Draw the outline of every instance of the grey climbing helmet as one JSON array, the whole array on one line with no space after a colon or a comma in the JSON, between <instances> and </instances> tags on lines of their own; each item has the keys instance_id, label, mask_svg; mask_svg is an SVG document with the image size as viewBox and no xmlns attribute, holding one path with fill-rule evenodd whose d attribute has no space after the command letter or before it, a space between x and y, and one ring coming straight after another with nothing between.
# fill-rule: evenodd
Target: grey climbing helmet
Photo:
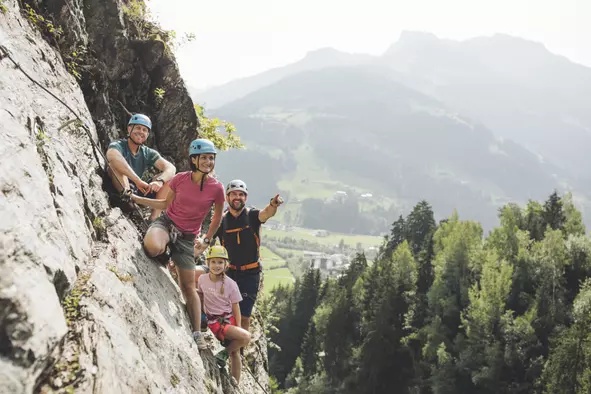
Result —
<instances>
[{"instance_id":1,"label":"grey climbing helmet","mask_svg":"<svg viewBox=\"0 0 591 394\"><path fill-rule=\"evenodd\" d=\"M227 185L226 190L226 195L233 191L241 191L245 193L246 194L248 194L248 190L246 184L246 183L241 180L233 180Z\"/></svg>"}]
</instances>

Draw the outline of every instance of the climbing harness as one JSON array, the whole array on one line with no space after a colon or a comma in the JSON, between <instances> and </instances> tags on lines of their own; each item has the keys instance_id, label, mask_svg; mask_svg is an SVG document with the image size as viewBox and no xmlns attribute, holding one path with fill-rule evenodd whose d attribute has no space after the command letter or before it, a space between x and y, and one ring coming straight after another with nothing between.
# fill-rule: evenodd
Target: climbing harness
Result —
<instances>
[{"instance_id":1,"label":"climbing harness","mask_svg":"<svg viewBox=\"0 0 591 394\"><path fill-rule=\"evenodd\" d=\"M222 315L218 316L210 315L206 313L206 317L209 324L213 324L217 323L221 326L215 335L216 339L225 347L230 343L225 337L225 333L227 330L227 326L232 324L231 318L234 316L230 313L226 313Z\"/></svg>"},{"instance_id":2,"label":"climbing harness","mask_svg":"<svg viewBox=\"0 0 591 394\"><path fill-rule=\"evenodd\" d=\"M259 262L256 262L248 264L238 267L234 266L235 265L229 264L228 266L230 269L235 270L245 271L258 268L260 265L260 263Z\"/></svg>"},{"instance_id":3,"label":"climbing harness","mask_svg":"<svg viewBox=\"0 0 591 394\"><path fill-rule=\"evenodd\" d=\"M149 226L136 204L132 202L130 196L125 191L125 187L110 165L107 159L100 149L94 141L89 127L85 124L77 113L67 104L57 96L33 78L23 69L21 65L14 60L5 46L0 45L0 50L2 53L0 57L0 61L3 57L7 57L14 65L18 69L32 82L54 98L70 111L75 117L79 124L85 131L90 140L95 157L100 166L100 161L96 154L97 150L104 161L111 170L115 178L123 190L121 197L123 201L124 195L128 195L130 204L142 220L142 223L145 228L144 233Z\"/></svg>"},{"instance_id":4,"label":"climbing harness","mask_svg":"<svg viewBox=\"0 0 591 394\"><path fill-rule=\"evenodd\" d=\"M171 249L175 247L176 242L181 239L193 241L195 238L195 234L189 233L184 233L179 229L176 226L164 211L160 216L167 219L169 223L167 227L169 236L169 241L166 245L165 250L162 254L152 257L151 258L159 262L163 265L167 265L171 257L172 251Z\"/></svg>"},{"instance_id":5,"label":"climbing harness","mask_svg":"<svg viewBox=\"0 0 591 394\"><path fill-rule=\"evenodd\" d=\"M254 262L238 267L232 264L228 264L228 269L236 272L237 277L248 274L252 270L258 269L260 273L260 277L257 292L254 296L248 293L242 293L243 298L249 298L254 302L256 302L256 296L264 287L264 273L261 261L260 244L260 239L259 237L250 225L250 216L249 218L250 210L245 207L246 215L246 224L244 227L232 229L226 229L226 225L224 219L228 212L228 211L225 212L221 222L222 232L227 234L236 233L237 239L237 244L241 244L240 233L248 229L253 234L257 247L257 253L259 257L259 261ZM223 236L220 238L222 246L224 246ZM229 186L238 187L239 185L231 183ZM231 181L234 182L242 182L240 181ZM243 188L247 188L245 184Z\"/></svg>"},{"instance_id":6,"label":"climbing harness","mask_svg":"<svg viewBox=\"0 0 591 394\"><path fill-rule=\"evenodd\" d=\"M253 234L257 247L257 253L260 260L260 240L258 236L255 232L250 225L250 217L249 219L250 210L245 208L246 220L246 225L243 227L231 229L226 229L224 218L228 214L228 210L224 213L224 217L222 219L222 231L227 234L236 233L237 240L237 244L240 245L241 243L240 233L243 231L248 229ZM259 261L257 261L238 267L232 264L228 264L228 268L235 271L245 271L254 269L262 267ZM223 237L221 237L221 245L225 247Z\"/></svg>"},{"instance_id":7,"label":"climbing harness","mask_svg":"<svg viewBox=\"0 0 591 394\"><path fill-rule=\"evenodd\" d=\"M183 234L171 221L169 235L169 244L175 244L180 235L182 238Z\"/></svg>"}]
</instances>

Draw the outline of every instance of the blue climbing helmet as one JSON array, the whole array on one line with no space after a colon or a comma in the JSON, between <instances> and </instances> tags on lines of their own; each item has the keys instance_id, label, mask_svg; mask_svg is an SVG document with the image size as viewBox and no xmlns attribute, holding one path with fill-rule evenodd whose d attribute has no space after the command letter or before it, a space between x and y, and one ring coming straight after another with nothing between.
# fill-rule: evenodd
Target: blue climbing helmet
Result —
<instances>
[{"instance_id":1,"label":"blue climbing helmet","mask_svg":"<svg viewBox=\"0 0 591 394\"><path fill-rule=\"evenodd\" d=\"M190 145L189 152L189 156L198 155L208 153L213 154L217 154L217 151L214 145L210 140L206 139L195 139Z\"/></svg>"},{"instance_id":2,"label":"blue climbing helmet","mask_svg":"<svg viewBox=\"0 0 591 394\"><path fill-rule=\"evenodd\" d=\"M204 174L204 175L201 179L200 191L203 191L203 186L206 176L209 172L206 173L202 171L196 166L192 162L191 158L194 156L198 156L202 154L212 154L217 155L217 151L214 145L210 140L206 139L196 139L191 142L189 149L189 163L192 171L198 171ZM210 172L214 170L212 169Z\"/></svg>"},{"instance_id":3,"label":"blue climbing helmet","mask_svg":"<svg viewBox=\"0 0 591 394\"><path fill-rule=\"evenodd\" d=\"M133 114L128 123L128 126L135 125L142 125L146 127L151 130L152 126L152 123L149 117L143 114Z\"/></svg>"}]
</instances>

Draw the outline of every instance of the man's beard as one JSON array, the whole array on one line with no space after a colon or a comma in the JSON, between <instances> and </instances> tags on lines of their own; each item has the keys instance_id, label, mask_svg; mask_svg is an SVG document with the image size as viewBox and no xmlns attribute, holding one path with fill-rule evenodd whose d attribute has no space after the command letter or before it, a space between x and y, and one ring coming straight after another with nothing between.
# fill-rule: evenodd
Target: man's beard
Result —
<instances>
[{"instance_id":1,"label":"man's beard","mask_svg":"<svg viewBox=\"0 0 591 394\"><path fill-rule=\"evenodd\" d=\"M230 204L231 208L237 211L241 210L245 206L245 202L239 201L241 202L235 203L233 202ZM238 204L238 207L235 206L235 204Z\"/></svg>"}]
</instances>

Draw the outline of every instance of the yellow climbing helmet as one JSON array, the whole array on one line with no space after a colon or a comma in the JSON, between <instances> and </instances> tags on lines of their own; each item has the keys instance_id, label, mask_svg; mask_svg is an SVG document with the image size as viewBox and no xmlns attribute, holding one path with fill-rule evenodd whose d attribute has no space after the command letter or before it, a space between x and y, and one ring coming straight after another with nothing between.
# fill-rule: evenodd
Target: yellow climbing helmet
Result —
<instances>
[{"instance_id":1,"label":"yellow climbing helmet","mask_svg":"<svg viewBox=\"0 0 591 394\"><path fill-rule=\"evenodd\" d=\"M228 260L229 260L229 257L227 251L225 247L220 245L212 245L208 250L206 257L207 260L214 258L222 258Z\"/></svg>"}]
</instances>

